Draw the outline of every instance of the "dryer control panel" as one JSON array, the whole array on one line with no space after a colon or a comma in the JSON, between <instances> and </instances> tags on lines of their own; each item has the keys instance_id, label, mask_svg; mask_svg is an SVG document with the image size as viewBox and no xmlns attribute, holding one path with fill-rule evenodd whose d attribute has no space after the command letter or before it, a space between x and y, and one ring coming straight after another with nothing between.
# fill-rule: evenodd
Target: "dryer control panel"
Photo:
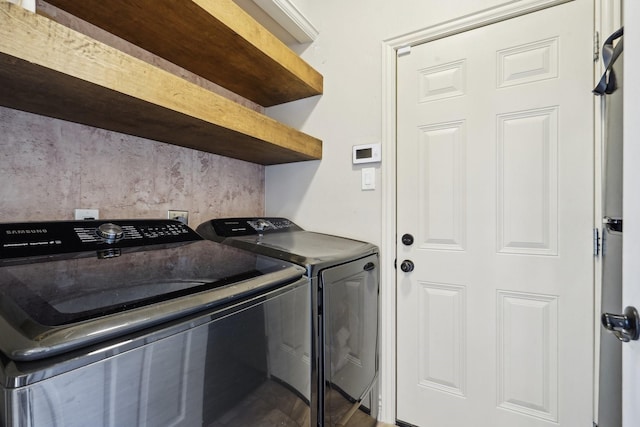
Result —
<instances>
[{"instance_id":1,"label":"dryer control panel","mask_svg":"<svg viewBox=\"0 0 640 427\"><path fill-rule=\"evenodd\" d=\"M247 218L232 218L214 219L205 223L200 225L197 230L200 232L204 227L208 228L211 227L217 236L222 238L231 237L254 235L282 232L301 231L303 230L289 219L278 217L266 217L262 218L252 217Z\"/></svg>"}]
</instances>

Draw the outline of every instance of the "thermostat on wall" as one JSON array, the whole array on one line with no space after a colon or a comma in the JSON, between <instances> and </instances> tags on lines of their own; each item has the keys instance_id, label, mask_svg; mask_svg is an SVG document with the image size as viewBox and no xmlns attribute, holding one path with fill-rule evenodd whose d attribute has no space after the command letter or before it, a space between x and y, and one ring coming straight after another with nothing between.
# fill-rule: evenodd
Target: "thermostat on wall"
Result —
<instances>
[{"instance_id":1,"label":"thermostat on wall","mask_svg":"<svg viewBox=\"0 0 640 427\"><path fill-rule=\"evenodd\" d=\"M353 164L372 163L381 161L381 146L378 142L377 144L369 144L359 145L353 146Z\"/></svg>"}]
</instances>

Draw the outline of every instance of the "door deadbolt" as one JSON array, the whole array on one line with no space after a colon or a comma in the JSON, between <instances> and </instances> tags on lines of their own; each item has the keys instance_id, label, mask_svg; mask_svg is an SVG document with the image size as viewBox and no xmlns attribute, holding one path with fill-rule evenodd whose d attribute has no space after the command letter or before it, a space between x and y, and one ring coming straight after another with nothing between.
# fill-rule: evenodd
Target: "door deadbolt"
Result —
<instances>
[{"instance_id":1,"label":"door deadbolt","mask_svg":"<svg viewBox=\"0 0 640 427\"><path fill-rule=\"evenodd\" d=\"M624 309L624 314L619 314L603 313L601 316L601 322L604 327L618 338L622 342L628 342L633 340L637 340L640 336L640 321L637 310L633 306L629 306Z\"/></svg>"},{"instance_id":2,"label":"door deadbolt","mask_svg":"<svg viewBox=\"0 0 640 427\"><path fill-rule=\"evenodd\" d=\"M407 233L402 236L401 240L404 245L408 246L412 245L414 241L414 237L410 234Z\"/></svg>"}]
</instances>

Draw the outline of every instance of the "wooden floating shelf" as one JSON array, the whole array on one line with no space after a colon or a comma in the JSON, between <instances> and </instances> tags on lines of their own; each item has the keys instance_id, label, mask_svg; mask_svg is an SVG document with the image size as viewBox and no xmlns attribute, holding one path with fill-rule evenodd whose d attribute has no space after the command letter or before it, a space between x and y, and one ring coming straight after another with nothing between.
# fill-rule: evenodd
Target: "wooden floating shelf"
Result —
<instances>
[{"instance_id":1,"label":"wooden floating shelf","mask_svg":"<svg viewBox=\"0 0 640 427\"><path fill-rule=\"evenodd\" d=\"M0 0L0 105L25 111L178 145L265 165L320 159L322 154L321 141L158 68L139 60L46 18L4 1Z\"/></svg>"},{"instance_id":2,"label":"wooden floating shelf","mask_svg":"<svg viewBox=\"0 0 640 427\"><path fill-rule=\"evenodd\" d=\"M270 106L321 94L323 90L323 79L321 75L231 0L46 0L51 4L159 56L263 106Z\"/></svg>"}]
</instances>

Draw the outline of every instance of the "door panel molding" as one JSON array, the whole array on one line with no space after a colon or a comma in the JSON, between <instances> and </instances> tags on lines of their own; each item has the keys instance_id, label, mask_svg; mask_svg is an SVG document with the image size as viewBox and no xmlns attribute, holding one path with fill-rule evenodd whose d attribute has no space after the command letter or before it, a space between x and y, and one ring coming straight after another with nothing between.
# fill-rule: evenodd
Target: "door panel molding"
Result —
<instances>
[{"instance_id":1,"label":"door panel molding","mask_svg":"<svg viewBox=\"0 0 640 427\"><path fill-rule=\"evenodd\" d=\"M420 128L421 135L419 139L418 160L419 164L428 166L420 169L419 190L420 197L419 201L420 217L428 219L419 226L418 244L421 249L465 251L466 220L466 139L465 124L464 120L447 123L435 124Z\"/></svg>"},{"instance_id":2,"label":"door panel molding","mask_svg":"<svg viewBox=\"0 0 640 427\"><path fill-rule=\"evenodd\" d=\"M498 291L497 297L498 339L498 406L502 408L558 423L559 404L558 387L559 382L558 371L558 297L545 295L522 294L514 292Z\"/></svg>"},{"instance_id":3,"label":"door panel molding","mask_svg":"<svg viewBox=\"0 0 640 427\"><path fill-rule=\"evenodd\" d=\"M497 248L500 253L558 256L558 219L559 215L557 203L558 195L558 124L559 108L555 106L550 108L502 114L497 117L498 185L498 225ZM519 198L519 194L528 194L532 201L522 204Z\"/></svg>"},{"instance_id":4,"label":"door panel molding","mask_svg":"<svg viewBox=\"0 0 640 427\"><path fill-rule=\"evenodd\" d=\"M418 379L420 386L431 388L461 397L466 397L466 383L467 349L465 337L466 333L466 287L461 285L419 282L420 290L419 294L418 309L420 313L420 321L417 325L421 364ZM442 319L451 319L443 325Z\"/></svg>"}]
</instances>

